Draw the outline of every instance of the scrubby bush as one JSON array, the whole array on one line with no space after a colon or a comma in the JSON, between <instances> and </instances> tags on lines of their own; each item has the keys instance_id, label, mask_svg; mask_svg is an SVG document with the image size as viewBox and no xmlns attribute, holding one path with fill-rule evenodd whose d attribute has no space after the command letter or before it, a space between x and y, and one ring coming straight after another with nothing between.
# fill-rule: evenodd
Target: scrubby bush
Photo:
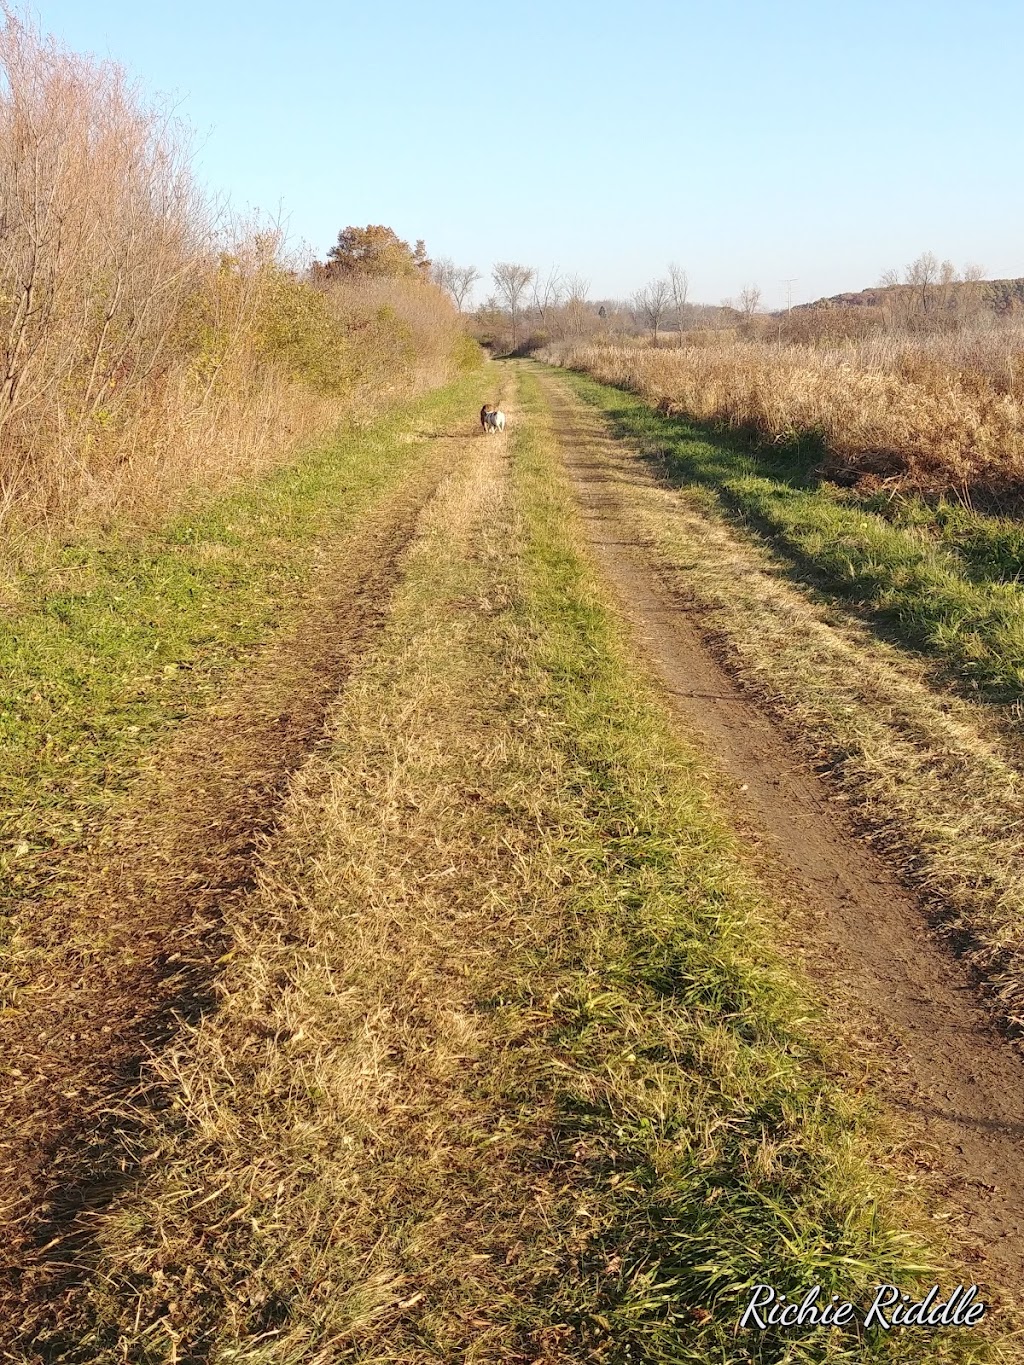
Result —
<instances>
[{"instance_id":1,"label":"scrubby bush","mask_svg":"<svg viewBox=\"0 0 1024 1365\"><path fill-rule=\"evenodd\" d=\"M76 55L6 8L0 33L0 434L0 519L37 526L161 514L197 485L208 489L269 466L326 426L446 377L460 335L455 308L420 270L405 278L323 279L284 258L280 232L219 222L191 172L188 130L131 86L118 66Z\"/></svg>"}]
</instances>

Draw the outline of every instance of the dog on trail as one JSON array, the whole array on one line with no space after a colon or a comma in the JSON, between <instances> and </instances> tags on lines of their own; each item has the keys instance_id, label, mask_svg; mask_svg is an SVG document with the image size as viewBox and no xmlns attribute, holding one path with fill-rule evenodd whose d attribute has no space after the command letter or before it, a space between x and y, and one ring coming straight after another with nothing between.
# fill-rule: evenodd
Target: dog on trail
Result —
<instances>
[{"instance_id":1,"label":"dog on trail","mask_svg":"<svg viewBox=\"0 0 1024 1365\"><path fill-rule=\"evenodd\" d=\"M494 431L503 432L505 428L505 415L501 410L489 404L485 404L481 410L480 417L482 428L486 435Z\"/></svg>"}]
</instances>

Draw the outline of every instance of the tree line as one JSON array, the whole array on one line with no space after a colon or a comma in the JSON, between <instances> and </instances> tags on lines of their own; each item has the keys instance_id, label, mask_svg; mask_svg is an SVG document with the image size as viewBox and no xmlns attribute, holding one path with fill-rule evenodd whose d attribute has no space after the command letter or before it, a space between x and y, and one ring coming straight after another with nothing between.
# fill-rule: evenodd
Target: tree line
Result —
<instances>
[{"instance_id":1,"label":"tree line","mask_svg":"<svg viewBox=\"0 0 1024 1365\"><path fill-rule=\"evenodd\" d=\"M874 331L940 331L995 322L1024 310L1024 279L987 281L983 267L970 262L962 270L926 251L900 270L885 271L875 288L768 313L763 306L760 286L746 282L735 297L723 298L718 306L692 303L688 271L675 263L624 300L590 298L590 282L581 275L500 260L491 268L488 295L472 308L473 291L485 276L473 265L459 265L449 257L429 258L423 240L411 245L386 226L345 227L324 263L312 265L313 281L379 275L417 277L434 285L449 297L471 333L492 349L508 353L534 349L549 342L595 333L638 336L646 334L655 347L670 339L681 346L688 332L729 329L754 339L770 333L780 341L803 341L869 334Z\"/></svg>"}]
</instances>

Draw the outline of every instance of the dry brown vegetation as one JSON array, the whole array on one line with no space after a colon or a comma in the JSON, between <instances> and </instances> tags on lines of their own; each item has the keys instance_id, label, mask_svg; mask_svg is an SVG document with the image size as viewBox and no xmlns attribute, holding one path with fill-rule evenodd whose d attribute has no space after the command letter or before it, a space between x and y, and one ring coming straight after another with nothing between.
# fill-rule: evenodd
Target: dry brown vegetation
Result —
<instances>
[{"instance_id":1,"label":"dry brown vegetation","mask_svg":"<svg viewBox=\"0 0 1024 1365\"><path fill-rule=\"evenodd\" d=\"M165 511L198 483L208 490L272 464L323 428L446 375L456 336L455 310L441 292L418 278L335 281L320 289L282 256L281 233L251 225L228 225L199 187L190 167L188 131L161 107L143 98L117 66L76 55L5 8L0 36L0 203L0 516L8 523L60 526Z\"/></svg>"},{"instance_id":2,"label":"dry brown vegetation","mask_svg":"<svg viewBox=\"0 0 1024 1365\"><path fill-rule=\"evenodd\" d=\"M1001 491L1019 488L1024 478L1024 331L1015 325L942 336L883 336L828 345L781 345L769 340L708 339L690 332L683 347L666 349L621 345L566 346L553 358L600 380L630 389L667 410L736 429L749 429L776 442L813 437L825 443L830 473L844 477L887 477L923 489L982 487Z\"/></svg>"},{"instance_id":3,"label":"dry brown vegetation","mask_svg":"<svg viewBox=\"0 0 1024 1365\"><path fill-rule=\"evenodd\" d=\"M576 528L549 434L505 383L499 397L514 419L508 442L481 440L469 424L439 452L448 471L423 514L384 622L329 713L326 740L291 780L278 826L262 844L254 884L227 911L216 1006L155 1053L138 1093L115 1109L136 1174L104 1205L83 1209L73 1239L45 1248L65 1278L15 1339L31 1362L242 1360L265 1365L451 1361L750 1360L735 1326L735 1290L771 1263L787 1285L913 1278L920 1253L906 1232L921 1216L889 1183L855 1148L878 1140L831 1078L807 1019L807 1002L760 945L768 912L737 865L735 846L706 798L698 757L679 747L620 640L590 572L574 548ZM881 1344L880 1359L976 1360L976 1345L963 1336ZM863 1358L854 1334L810 1340L804 1357L837 1365Z\"/></svg>"}]
</instances>

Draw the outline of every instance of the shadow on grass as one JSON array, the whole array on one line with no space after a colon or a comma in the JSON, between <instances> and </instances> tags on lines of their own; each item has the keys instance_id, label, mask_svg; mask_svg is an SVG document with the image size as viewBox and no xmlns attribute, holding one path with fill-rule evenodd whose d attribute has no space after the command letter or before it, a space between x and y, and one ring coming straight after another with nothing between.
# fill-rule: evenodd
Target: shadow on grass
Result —
<instances>
[{"instance_id":1,"label":"shadow on grass","mask_svg":"<svg viewBox=\"0 0 1024 1365\"><path fill-rule=\"evenodd\" d=\"M838 598L861 609L857 613L882 639L921 651L940 664L944 679L969 694L1005 704L1024 697L1024 596L1015 576L1005 582L1006 556L992 552L993 535L984 534L985 519L975 513L968 532L961 519L956 537L945 543L932 534L943 518L901 524L819 476L826 455L823 443L815 435L778 447L681 417L664 416L633 395L576 374L566 374L575 392L606 414L612 434L638 446L644 459L673 487L698 488L711 495L726 516L764 538L788 566L793 578L830 598ZM965 562L960 546L977 551ZM956 532L956 518L944 518Z\"/></svg>"}]
</instances>

